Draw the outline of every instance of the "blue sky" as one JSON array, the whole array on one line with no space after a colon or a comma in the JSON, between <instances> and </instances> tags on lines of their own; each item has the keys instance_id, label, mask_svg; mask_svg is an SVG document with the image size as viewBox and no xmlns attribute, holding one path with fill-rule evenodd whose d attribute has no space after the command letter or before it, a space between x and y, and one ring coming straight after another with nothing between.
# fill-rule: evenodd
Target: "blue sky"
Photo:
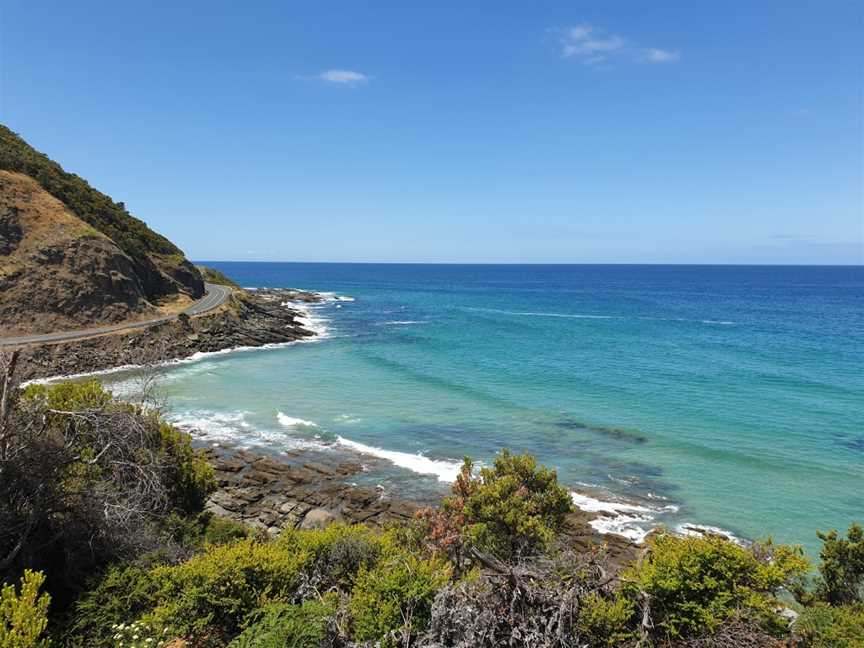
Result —
<instances>
[{"instance_id":1,"label":"blue sky","mask_svg":"<svg viewBox=\"0 0 864 648\"><path fill-rule=\"evenodd\" d=\"M858 1L597 2L123 2L4 0L0 16L0 121L116 199L196 259L331 261L774 263L863 263L862 104L864 5Z\"/></svg>"}]
</instances>

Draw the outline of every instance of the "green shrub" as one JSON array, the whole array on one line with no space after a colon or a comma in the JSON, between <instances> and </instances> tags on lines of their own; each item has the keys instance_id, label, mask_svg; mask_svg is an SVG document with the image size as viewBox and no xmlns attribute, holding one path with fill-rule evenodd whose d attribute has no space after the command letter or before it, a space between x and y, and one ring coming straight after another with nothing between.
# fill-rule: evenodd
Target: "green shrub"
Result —
<instances>
[{"instance_id":1,"label":"green shrub","mask_svg":"<svg viewBox=\"0 0 864 648\"><path fill-rule=\"evenodd\" d=\"M489 551L501 559L512 559L524 554L532 553L547 547L564 522L565 515L573 509L571 499L566 489L558 485L556 471L538 465L531 455L514 455L504 448L496 458L492 468L481 468L479 476L472 476L473 463L467 458L453 488L453 494L446 499L443 506L445 513L457 520L457 526L463 526L470 541L481 550Z\"/></svg>"},{"instance_id":2,"label":"green shrub","mask_svg":"<svg viewBox=\"0 0 864 648\"><path fill-rule=\"evenodd\" d=\"M100 425L109 425L117 420L117 414L125 414L142 428L140 447L130 449L139 453L143 463L145 454L155 451L154 461L165 467L163 478L173 507L187 513L200 511L206 499L216 486L213 470L203 453L192 448L190 436L164 421L157 412L145 410L115 399L111 393L103 388L97 379L79 382L64 382L52 385L35 384L28 386L23 395L25 400L39 409L51 428L59 432L75 427L75 449L84 461L72 466L69 474L79 482L86 479L99 479L104 473L96 461L91 465L86 461L93 461L102 447L93 447L97 443L95 432ZM69 413L88 413L88 418L76 417L70 418Z\"/></svg>"},{"instance_id":3,"label":"green shrub","mask_svg":"<svg viewBox=\"0 0 864 648\"><path fill-rule=\"evenodd\" d=\"M624 597L605 598L597 593L592 593L583 598L580 605L578 620L576 624L580 639L592 648L600 648L620 646L634 635L629 626L634 613L634 606L632 602Z\"/></svg>"},{"instance_id":4,"label":"green shrub","mask_svg":"<svg viewBox=\"0 0 864 648\"><path fill-rule=\"evenodd\" d=\"M816 589L815 595L820 600L836 605L864 603L864 529L858 524L851 524L845 539L838 535L836 530L826 533L816 533L823 543L820 553L821 562L819 568L821 577Z\"/></svg>"},{"instance_id":5,"label":"green shrub","mask_svg":"<svg viewBox=\"0 0 864 648\"><path fill-rule=\"evenodd\" d=\"M648 540L648 555L624 573L625 591L633 600L642 601L647 597L655 626L666 636L673 638L711 632L721 623L735 613L741 613L777 629L785 626L775 613L778 603L774 596L779 589L801 577L807 571L807 563L798 548L765 544L746 549L725 539L714 536L679 538L664 533Z\"/></svg>"},{"instance_id":6,"label":"green shrub","mask_svg":"<svg viewBox=\"0 0 864 648\"><path fill-rule=\"evenodd\" d=\"M70 634L86 640L86 644L93 646L106 645L117 631L117 626L127 624L149 611L157 604L158 587L152 576L152 568L162 562L160 555L144 556L134 563L114 565L108 569L74 605L70 627Z\"/></svg>"},{"instance_id":7,"label":"green shrub","mask_svg":"<svg viewBox=\"0 0 864 648\"><path fill-rule=\"evenodd\" d=\"M251 537L254 535L252 530L242 524L227 518L213 515L208 515L206 524L204 528L203 536L204 542L208 545L221 545Z\"/></svg>"},{"instance_id":8,"label":"green shrub","mask_svg":"<svg viewBox=\"0 0 864 648\"><path fill-rule=\"evenodd\" d=\"M252 616L250 624L247 629L231 642L227 648L320 648L329 645L328 640L333 638L330 629L330 621L338 609L338 596L329 596L321 600L308 601L300 605L290 605L282 603L269 604Z\"/></svg>"},{"instance_id":9,"label":"green shrub","mask_svg":"<svg viewBox=\"0 0 864 648\"><path fill-rule=\"evenodd\" d=\"M855 606L851 605L834 607L822 604L818 604L804 610L796 622L794 627L796 635L801 639L798 645L802 648L864 648L864 606Z\"/></svg>"},{"instance_id":10,"label":"green shrub","mask_svg":"<svg viewBox=\"0 0 864 648\"><path fill-rule=\"evenodd\" d=\"M25 570L20 582L20 589L17 593L15 586L11 584L4 585L0 591L0 648L47 648L50 644L49 640L40 638L47 627L50 598L48 594L38 594L45 579L43 573Z\"/></svg>"},{"instance_id":11,"label":"green shrub","mask_svg":"<svg viewBox=\"0 0 864 648\"><path fill-rule=\"evenodd\" d=\"M190 436L177 428L159 419L157 415L151 414L155 418L154 425L158 426L160 438L159 453L160 457L168 466L167 483L173 506L178 509L187 513L197 512L202 509L207 498L216 488L214 472L202 451L197 451L192 448Z\"/></svg>"},{"instance_id":12,"label":"green shrub","mask_svg":"<svg viewBox=\"0 0 864 648\"><path fill-rule=\"evenodd\" d=\"M429 621L431 605L437 591L450 580L451 572L449 565L442 559L437 557L426 558L414 553L407 553L392 546L374 568L360 567L347 607L353 623L353 634L357 641L381 641L383 645L395 645L392 633L403 633L414 634L425 628Z\"/></svg>"},{"instance_id":13,"label":"green shrub","mask_svg":"<svg viewBox=\"0 0 864 648\"><path fill-rule=\"evenodd\" d=\"M310 554L273 542L259 542L250 539L219 546L214 546L184 563L174 566L157 567L151 574L157 585L159 604L151 614L145 616L143 620L170 626L172 631L184 636L216 632L230 638L240 630L247 615L269 602L291 600L299 583L302 569L310 562Z\"/></svg>"}]
</instances>

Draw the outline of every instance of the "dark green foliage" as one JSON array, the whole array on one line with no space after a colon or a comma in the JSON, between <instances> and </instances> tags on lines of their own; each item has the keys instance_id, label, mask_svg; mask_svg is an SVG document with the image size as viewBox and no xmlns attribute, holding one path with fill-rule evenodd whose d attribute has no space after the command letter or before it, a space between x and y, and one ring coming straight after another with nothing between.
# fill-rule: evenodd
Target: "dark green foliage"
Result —
<instances>
[{"instance_id":1,"label":"dark green foliage","mask_svg":"<svg viewBox=\"0 0 864 648\"><path fill-rule=\"evenodd\" d=\"M624 592L636 603L649 606L649 615L660 637L678 638L712 632L726 620L734 616L743 615L776 630L781 630L786 625L774 614L779 605L775 595L779 589L797 581L807 571L808 565L798 548L765 544L747 549L720 537L713 536L684 538L662 534L649 539L647 555L623 574Z\"/></svg>"},{"instance_id":2,"label":"dark green foliage","mask_svg":"<svg viewBox=\"0 0 864 648\"><path fill-rule=\"evenodd\" d=\"M137 618L154 607L157 599L157 586L150 574L153 568L164 561L158 553L141 558L133 563L113 565L103 574L75 604L68 633L85 645L94 646L110 645L115 626Z\"/></svg>"},{"instance_id":3,"label":"dark green foliage","mask_svg":"<svg viewBox=\"0 0 864 648\"><path fill-rule=\"evenodd\" d=\"M846 539L840 536L836 530L826 533L816 533L824 543L820 553L821 562L819 568L821 577L815 593L818 599L833 605L842 605L864 603L864 529L858 524L852 524L848 530Z\"/></svg>"},{"instance_id":4,"label":"dark green foliage","mask_svg":"<svg viewBox=\"0 0 864 648\"><path fill-rule=\"evenodd\" d=\"M13 579L25 568L39 568L48 575L48 587L62 608L87 578L114 560L127 559L167 545L169 520L174 516L197 513L215 484L212 471L204 456L192 449L189 437L161 420L155 411L117 401L95 381L32 386L10 404L0 462L0 555L6 557L0 577Z\"/></svg>"},{"instance_id":5,"label":"dark green foliage","mask_svg":"<svg viewBox=\"0 0 864 648\"><path fill-rule=\"evenodd\" d=\"M173 292L172 285L163 277L148 255L158 255L166 266L182 269L181 274L186 276L187 287L194 288L193 284L200 279L196 269L186 261L181 251L165 237L153 231L142 221L130 215L123 203L115 202L109 197L90 186L84 179L63 170L61 166L33 148L6 126L0 125L0 169L26 174L34 179L49 193L63 203L81 219L113 240L135 263L137 272L149 297Z\"/></svg>"},{"instance_id":6,"label":"dark green foliage","mask_svg":"<svg viewBox=\"0 0 864 648\"><path fill-rule=\"evenodd\" d=\"M491 468L482 468L476 478L472 473L473 463L466 457L461 473L453 487L453 494L444 501L443 510L455 521L453 526L463 528L470 542L478 548L506 561L547 548L563 524L566 514L572 510L571 498L565 488L558 485L556 471L538 465L534 457L527 455L513 455L505 448L496 458Z\"/></svg>"},{"instance_id":7,"label":"dark green foliage","mask_svg":"<svg viewBox=\"0 0 864 648\"><path fill-rule=\"evenodd\" d=\"M338 607L338 597L332 595L320 600L311 600L299 605L292 605L281 603L269 604L251 616L249 627L229 644L228 648L324 648L335 645L335 630L332 626L332 617L336 614Z\"/></svg>"},{"instance_id":8,"label":"dark green foliage","mask_svg":"<svg viewBox=\"0 0 864 648\"><path fill-rule=\"evenodd\" d=\"M831 606L823 604L818 604L804 610L795 624L795 632L800 640L796 645L802 648L864 648L864 606L860 605Z\"/></svg>"}]
</instances>

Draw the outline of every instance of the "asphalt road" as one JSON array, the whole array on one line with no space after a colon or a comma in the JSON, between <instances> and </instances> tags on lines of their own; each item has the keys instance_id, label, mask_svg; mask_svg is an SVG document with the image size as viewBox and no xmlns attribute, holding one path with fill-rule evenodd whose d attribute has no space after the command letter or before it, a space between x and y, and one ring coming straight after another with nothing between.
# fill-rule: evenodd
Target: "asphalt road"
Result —
<instances>
[{"instance_id":1,"label":"asphalt road","mask_svg":"<svg viewBox=\"0 0 864 648\"><path fill-rule=\"evenodd\" d=\"M148 327L174 320L177 316L173 315L144 321L120 324L88 329L26 336L0 338L0 347L6 347L54 342L68 341L101 335L124 330L139 329ZM225 303L231 295L231 289L225 286L205 283L206 295L182 312L190 316L198 316L211 311Z\"/></svg>"}]
</instances>

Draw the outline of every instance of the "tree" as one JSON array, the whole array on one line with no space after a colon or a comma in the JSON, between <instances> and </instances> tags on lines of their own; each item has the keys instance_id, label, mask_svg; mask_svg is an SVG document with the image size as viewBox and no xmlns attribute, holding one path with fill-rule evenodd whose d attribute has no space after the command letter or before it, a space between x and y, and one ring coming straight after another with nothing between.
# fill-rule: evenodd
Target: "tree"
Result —
<instances>
[{"instance_id":1,"label":"tree","mask_svg":"<svg viewBox=\"0 0 864 648\"><path fill-rule=\"evenodd\" d=\"M821 577L816 589L816 597L832 605L845 605L864 602L864 529L857 523L850 525L845 539L840 536L836 530L825 533L817 532L818 537L824 542L820 553L821 563L819 567Z\"/></svg>"},{"instance_id":2,"label":"tree","mask_svg":"<svg viewBox=\"0 0 864 648\"><path fill-rule=\"evenodd\" d=\"M448 525L463 529L464 539L481 551L486 551L503 560L511 560L523 555L534 553L548 546L562 526L566 515L572 510L572 502L568 492L557 483L557 475L554 470L538 465L535 458L529 455L513 455L505 448L496 458L491 468L482 468L477 476L473 475L473 462L467 457L450 495L443 503L443 513L456 523Z\"/></svg>"}]
</instances>

